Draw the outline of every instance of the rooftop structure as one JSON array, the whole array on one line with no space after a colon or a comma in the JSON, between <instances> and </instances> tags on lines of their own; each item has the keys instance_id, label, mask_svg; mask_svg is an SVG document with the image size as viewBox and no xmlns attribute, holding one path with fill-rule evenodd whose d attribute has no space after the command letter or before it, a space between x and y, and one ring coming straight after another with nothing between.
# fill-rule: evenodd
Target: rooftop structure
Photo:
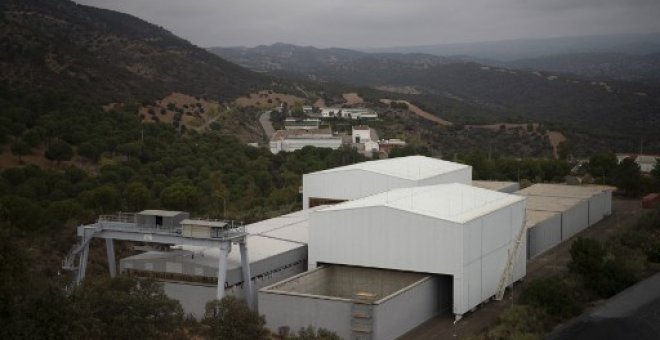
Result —
<instances>
[{"instance_id":1,"label":"rooftop structure","mask_svg":"<svg viewBox=\"0 0 660 340\"><path fill-rule=\"evenodd\" d=\"M470 184L472 170L470 166L422 156L404 157L364 162L303 175L303 208L324 204L331 204L348 200L360 198L398 188L448 183L459 183Z\"/></svg>"}]
</instances>

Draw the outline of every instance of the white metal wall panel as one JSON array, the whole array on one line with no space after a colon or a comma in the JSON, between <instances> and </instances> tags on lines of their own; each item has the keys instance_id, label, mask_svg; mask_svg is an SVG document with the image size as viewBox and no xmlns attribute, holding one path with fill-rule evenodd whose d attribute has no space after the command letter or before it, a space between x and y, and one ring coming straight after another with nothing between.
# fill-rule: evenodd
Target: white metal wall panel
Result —
<instances>
[{"instance_id":1,"label":"white metal wall panel","mask_svg":"<svg viewBox=\"0 0 660 340\"><path fill-rule=\"evenodd\" d=\"M303 175L303 209L309 209L309 197L343 200L350 200L364 197L398 188L411 187L415 187L415 182L399 178L352 168L351 170L307 174Z\"/></svg>"},{"instance_id":2,"label":"white metal wall panel","mask_svg":"<svg viewBox=\"0 0 660 340\"><path fill-rule=\"evenodd\" d=\"M406 290L375 306L374 315L373 339L395 339L427 320L437 315L440 309L439 302L440 288L438 278L429 278L423 282L406 288Z\"/></svg>"},{"instance_id":3,"label":"white metal wall panel","mask_svg":"<svg viewBox=\"0 0 660 340\"><path fill-rule=\"evenodd\" d=\"M351 302L348 300L312 298L305 296L300 296L285 294L278 294L259 291L258 295L259 307L258 305L259 314L266 316L266 325L272 332L277 333L280 327L290 327L290 332L297 332L302 328L306 328L309 326L316 328L325 328L333 331L342 338L347 339L351 339Z\"/></svg>"},{"instance_id":4,"label":"white metal wall panel","mask_svg":"<svg viewBox=\"0 0 660 340\"><path fill-rule=\"evenodd\" d=\"M528 258L531 259L561 243L561 223L562 221L561 214L557 213L551 217L528 229Z\"/></svg>"},{"instance_id":5,"label":"white metal wall panel","mask_svg":"<svg viewBox=\"0 0 660 340\"><path fill-rule=\"evenodd\" d=\"M482 260L482 282L481 301L483 301L491 296L495 295L497 288L502 276L508 258L509 248L507 247L502 247L485 256ZM470 305L469 308L475 307L477 305Z\"/></svg>"},{"instance_id":6,"label":"white metal wall panel","mask_svg":"<svg viewBox=\"0 0 660 340\"><path fill-rule=\"evenodd\" d=\"M508 245L514 236L512 216L512 210L509 206L504 209L501 209L488 214L482 217L483 221L483 237L482 257L504 246Z\"/></svg>"},{"instance_id":7,"label":"white metal wall panel","mask_svg":"<svg viewBox=\"0 0 660 340\"><path fill-rule=\"evenodd\" d=\"M606 191L597 194L592 197L589 201L589 225L593 225L601 220L606 216L611 214L611 191Z\"/></svg>"},{"instance_id":8,"label":"white metal wall panel","mask_svg":"<svg viewBox=\"0 0 660 340\"><path fill-rule=\"evenodd\" d=\"M464 299L467 301L467 306L475 306L482 302L482 262L480 258L467 265L465 269L465 281L466 287Z\"/></svg>"},{"instance_id":9,"label":"white metal wall panel","mask_svg":"<svg viewBox=\"0 0 660 340\"><path fill-rule=\"evenodd\" d=\"M565 240L573 236L587 227L589 222L589 204L588 200L583 200L571 209L568 209L562 213L562 240Z\"/></svg>"},{"instance_id":10,"label":"white metal wall panel","mask_svg":"<svg viewBox=\"0 0 660 340\"><path fill-rule=\"evenodd\" d=\"M462 270L463 244L461 226L442 220L384 207L367 207L358 209L313 212L310 216L309 267L314 268L317 262L326 263L343 264L441 274L453 274Z\"/></svg>"},{"instance_id":11,"label":"white metal wall panel","mask_svg":"<svg viewBox=\"0 0 660 340\"><path fill-rule=\"evenodd\" d=\"M468 264L481 258L483 246L482 245L483 234L482 223L482 219L476 219L469 222L463 226L464 234L464 244L463 248L464 252L464 264Z\"/></svg>"}]
</instances>

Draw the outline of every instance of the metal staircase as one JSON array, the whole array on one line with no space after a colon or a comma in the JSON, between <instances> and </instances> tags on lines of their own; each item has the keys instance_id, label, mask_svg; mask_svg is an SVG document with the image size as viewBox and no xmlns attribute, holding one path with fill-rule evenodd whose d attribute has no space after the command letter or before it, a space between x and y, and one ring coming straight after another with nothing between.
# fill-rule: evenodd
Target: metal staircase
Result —
<instances>
[{"instance_id":1,"label":"metal staircase","mask_svg":"<svg viewBox=\"0 0 660 340\"><path fill-rule=\"evenodd\" d=\"M84 251L88 246L94 235L92 232L85 237L81 237L80 241L72 247L62 262L62 269L73 272L75 276L75 285L79 284L82 279L80 269L80 267L86 265L86 259L83 257L87 256L86 252ZM77 257L80 263L77 267L75 263Z\"/></svg>"},{"instance_id":2,"label":"metal staircase","mask_svg":"<svg viewBox=\"0 0 660 340\"><path fill-rule=\"evenodd\" d=\"M499 283L495 297L495 300L501 301L502 300L507 286L512 274L520 247L524 238L526 234L526 218L522 221L522 225L513 245L513 246L509 251L507 262L503 273Z\"/></svg>"}]
</instances>

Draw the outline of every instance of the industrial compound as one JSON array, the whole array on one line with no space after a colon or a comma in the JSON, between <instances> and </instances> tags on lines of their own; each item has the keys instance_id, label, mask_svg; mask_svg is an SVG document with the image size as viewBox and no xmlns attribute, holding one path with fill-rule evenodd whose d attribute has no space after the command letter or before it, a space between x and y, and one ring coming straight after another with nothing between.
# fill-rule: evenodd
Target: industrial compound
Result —
<instances>
[{"instance_id":1,"label":"industrial compound","mask_svg":"<svg viewBox=\"0 0 660 340\"><path fill-rule=\"evenodd\" d=\"M568 239L611 213L611 188L602 186L572 186L560 184L537 184L521 190L516 183L473 181L470 166L419 156L365 162L303 175L303 210L245 226L237 226L217 221L190 220L185 212L145 211L125 221L102 219L96 224L78 228L83 242L71 252L79 257L78 278L83 278L89 240L93 237L114 238L174 245L169 251L150 251L120 260L120 273L155 277L163 282L167 295L180 301L186 312L201 317L207 301L229 294L243 297L266 318L267 327L276 333L311 326L328 329L347 339L390 339L398 337L438 314L451 313L458 319L493 298L501 298L506 287L525 277L526 261ZM231 251L232 244L238 244L241 252ZM114 255L108 251L109 260L114 263Z\"/></svg>"}]
</instances>

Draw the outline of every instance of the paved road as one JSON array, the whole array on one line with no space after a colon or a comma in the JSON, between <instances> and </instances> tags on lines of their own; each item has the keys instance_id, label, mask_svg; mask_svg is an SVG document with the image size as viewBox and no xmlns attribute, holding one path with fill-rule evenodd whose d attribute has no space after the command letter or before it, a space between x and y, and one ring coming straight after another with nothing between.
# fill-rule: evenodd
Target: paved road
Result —
<instances>
[{"instance_id":1,"label":"paved road","mask_svg":"<svg viewBox=\"0 0 660 340\"><path fill-rule=\"evenodd\" d=\"M603 241L620 231L633 225L638 221L642 213L640 200L613 198L613 214L579 233L571 239L565 241L554 248L527 262L527 275L522 285L533 279L551 276L567 271L567 265L570 260L569 250L573 240L579 236L592 238ZM513 290L513 300L509 290L502 301L491 301L479 307L475 312L466 314L462 320L453 325L453 315L437 316L407 333L400 338L406 340L429 339L447 339L474 336L495 324L498 315L507 307L515 302L521 290L521 284L516 284Z\"/></svg>"},{"instance_id":2,"label":"paved road","mask_svg":"<svg viewBox=\"0 0 660 340\"><path fill-rule=\"evenodd\" d=\"M265 111L260 115L259 120L260 123L266 136L266 139L269 140L274 133L275 131L270 120L270 111Z\"/></svg>"}]
</instances>

